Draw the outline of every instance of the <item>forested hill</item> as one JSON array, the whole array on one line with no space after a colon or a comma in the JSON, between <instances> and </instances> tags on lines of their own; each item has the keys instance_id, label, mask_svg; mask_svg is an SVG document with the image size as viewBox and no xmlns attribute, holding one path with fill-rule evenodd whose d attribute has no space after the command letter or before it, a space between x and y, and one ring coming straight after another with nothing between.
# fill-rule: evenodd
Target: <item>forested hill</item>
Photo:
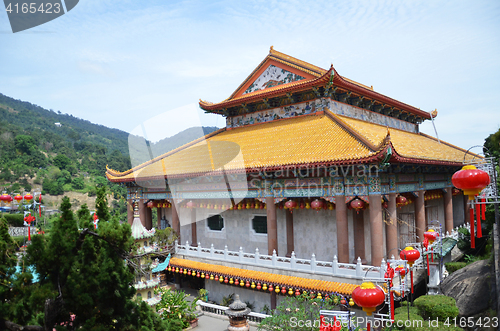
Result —
<instances>
[{"instance_id":1,"label":"forested hill","mask_svg":"<svg viewBox=\"0 0 500 331\"><path fill-rule=\"evenodd\" d=\"M83 193L95 194L95 185L109 185L116 198L122 198L124 189L107 182L104 176L106 165L115 170L124 171L131 168L128 145L129 133L117 129L113 129L65 114L47 109L0 94L0 192L6 191L7 193L29 191L35 186L42 189L44 194L59 195L72 191ZM163 149L173 149L217 129L212 127L191 128L157 143Z\"/></svg>"}]
</instances>

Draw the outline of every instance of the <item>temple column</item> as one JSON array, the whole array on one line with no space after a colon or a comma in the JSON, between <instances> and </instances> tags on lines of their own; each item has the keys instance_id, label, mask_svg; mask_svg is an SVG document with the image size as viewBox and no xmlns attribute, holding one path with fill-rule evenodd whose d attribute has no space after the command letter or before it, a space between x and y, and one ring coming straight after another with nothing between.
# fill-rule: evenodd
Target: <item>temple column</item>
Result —
<instances>
[{"instance_id":1,"label":"temple column","mask_svg":"<svg viewBox=\"0 0 500 331\"><path fill-rule=\"evenodd\" d=\"M134 217L134 204L133 199L128 199L127 202L127 220L130 226L131 225L132 225Z\"/></svg>"},{"instance_id":2,"label":"temple column","mask_svg":"<svg viewBox=\"0 0 500 331\"><path fill-rule=\"evenodd\" d=\"M152 208L145 206L146 226L145 226L147 230L151 230L152 228Z\"/></svg>"},{"instance_id":3,"label":"temple column","mask_svg":"<svg viewBox=\"0 0 500 331\"><path fill-rule=\"evenodd\" d=\"M286 217L286 230L287 240L286 238L287 246L287 252L286 256L291 258L291 254L294 250L294 245L293 224L293 215L290 210L286 209L285 211Z\"/></svg>"},{"instance_id":4,"label":"temple column","mask_svg":"<svg viewBox=\"0 0 500 331\"><path fill-rule=\"evenodd\" d=\"M337 195L335 199L336 205L336 213L337 235L337 254L338 262L343 263L349 263L349 247L348 228L348 224L347 207L345 201L345 195Z\"/></svg>"},{"instance_id":5,"label":"temple column","mask_svg":"<svg viewBox=\"0 0 500 331\"><path fill-rule=\"evenodd\" d=\"M157 229L161 229L161 224L162 212L162 208L158 207L157 208Z\"/></svg>"},{"instance_id":6,"label":"temple column","mask_svg":"<svg viewBox=\"0 0 500 331\"><path fill-rule=\"evenodd\" d=\"M369 194L369 206L370 222L371 244L371 265L376 266L380 266L382 260L384 255L383 238L383 225L381 205L381 200L382 198L380 193L376 194Z\"/></svg>"},{"instance_id":7,"label":"temple column","mask_svg":"<svg viewBox=\"0 0 500 331\"><path fill-rule=\"evenodd\" d=\"M139 212L140 220L143 226L146 227L146 221L147 217L146 212L147 207L145 204L145 200L140 198L138 208L139 208Z\"/></svg>"},{"instance_id":8,"label":"temple column","mask_svg":"<svg viewBox=\"0 0 500 331\"><path fill-rule=\"evenodd\" d=\"M196 208L192 208L194 209L191 209L191 223L192 241L192 246L197 246L198 241L197 240L197 233L196 214Z\"/></svg>"},{"instance_id":9,"label":"temple column","mask_svg":"<svg viewBox=\"0 0 500 331\"><path fill-rule=\"evenodd\" d=\"M177 234L179 243L182 243L181 238L180 227L180 223L179 216L176 209L175 204L172 200L172 227L173 231Z\"/></svg>"},{"instance_id":10,"label":"temple column","mask_svg":"<svg viewBox=\"0 0 500 331\"><path fill-rule=\"evenodd\" d=\"M450 235L453 228L453 209L452 196L453 188L451 187L446 187L446 192L444 196L444 201L445 223L445 230L444 228L445 233L449 231Z\"/></svg>"},{"instance_id":11,"label":"temple column","mask_svg":"<svg viewBox=\"0 0 500 331\"><path fill-rule=\"evenodd\" d=\"M424 234L426 225L425 208L425 202L424 198L425 192L424 190L421 190L417 192L418 195L415 200L415 224L416 228L417 242L423 242L424 238Z\"/></svg>"},{"instance_id":12,"label":"temple column","mask_svg":"<svg viewBox=\"0 0 500 331\"><path fill-rule=\"evenodd\" d=\"M387 253L386 255L389 260L393 254L396 258L398 255L398 233L397 212L396 197L396 193L389 193L388 210L388 218L386 221L386 245Z\"/></svg>"},{"instance_id":13,"label":"temple column","mask_svg":"<svg viewBox=\"0 0 500 331\"><path fill-rule=\"evenodd\" d=\"M381 200L382 202L380 179L378 176L368 176L369 192L369 207L370 223L371 245L371 265L376 266L380 266L384 255L383 225Z\"/></svg>"},{"instance_id":14,"label":"temple column","mask_svg":"<svg viewBox=\"0 0 500 331\"><path fill-rule=\"evenodd\" d=\"M361 260L366 262L365 249L364 226L364 210L359 212L353 212L354 237L355 261L358 257L362 259Z\"/></svg>"},{"instance_id":15,"label":"temple column","mask_svg":"<svg viewBox=\"0 0 500 331\"><path fill-rule=\"evenodd\" d=\"M274 250L278 255L278 249L277 242L278 244L277 235L277 220L276 207L274 203L274 197L268 196L266 199L267 223L268 250L268 255L272 255Z\"/></svg>"}]
</instances>

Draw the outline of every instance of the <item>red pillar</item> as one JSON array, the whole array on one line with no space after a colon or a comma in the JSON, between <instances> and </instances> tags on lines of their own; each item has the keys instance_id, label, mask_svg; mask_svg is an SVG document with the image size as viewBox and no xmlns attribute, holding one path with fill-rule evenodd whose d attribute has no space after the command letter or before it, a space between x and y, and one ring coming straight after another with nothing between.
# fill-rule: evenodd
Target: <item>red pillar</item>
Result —
<instances>
[{"instance_id":1,"label":"red pillar","mask_svg":"<svg viewBox=\"0 0 500 331\"><path fill-rule=\"evenodd\" d=\"M144 199L140 199L139 202L138 209L139 207L139 212L140 220L143 226L146 227L147 218L146 211L147 207L144 202L146 201Z\"/></svg>"},{"instance_id":2,"label":"red pillar","mask_svg":"<svg viewBox=\"0 0 500 331\"><path fill-rule=\"evenodd\" d=\"M343 263L349 263L349 252L348 225L347 208L344 195L337 195L335 199L336 203L336 213L337 235L337 254L338 262Z\"/></svg>"},{"instance_id":3,"label":"red pillar","mask_svg":"<svg viewBox=\"0 0 500 331\"><path fill-rule=\"evenodd\" d=\"M294 244L293 223L293 214L292 214L289 209L285 210L286 218L286 224L287 244L287 252L286 256L291 258L291 254L294 250Z\"/></svg>"},{"instance_id":4,"label":"red pillar","mask_svg":"<svg viewBox=\"0 0 500 331\"><path fill-rule=\"evenodd\" d=\"M272 255L274 249L278 255L278 249L277 242L278 244L277 235L277 220L276 207L274 203L274 197L266 197L267 224L268 248L268 255Z\"/></svg>"},{"instance_id":5,"label":"red pillar","mask_svg":"<svg viewBox=\"0 0 500 331\"><path fill-rule=\"evenodd\" d=\"M415 224L416 228L417 242L423 242L424 238L424 232L426 231L425 226L426 228L425 208L425 204L424 196L425 192L426 191L422 190L418 192L418 196L415 201Z\"/></svg>"},{"instance_id":6,"label":"red pillar","mask_svg":"<svg viewBox=\"0 0 500 331\"><path fill-rule=\"evenodd\" d=\"M354 239L354 244L355 254L354 258L356 259L360 257L362 261L366 261L365 253L365 249L364 226L364 211L358 211L360 212L353 211Z\"/></svg>"},{"instance_id":7,"label":"red pillar","mask_svg":"<svg viewBox=\"0 0 500 331\"><path fill-rule=\"evenodd\" d=\"M445 222L445 234L447 230L450 234L453 228L453 213L452 192L452 187L448 187L446 190L443 201L444 201Z\"/></svg>"},{"instance_id":8,"label":"red pillar","mask_svg":"<svg viewBox=\"0 0 500 331\"><path fill-rule=\"evenodd\" d=\"M387 258L391 258L392 254L396 257L399 257L398 250L398 237L397 216L396 193L389 193L388 210L388 218L386 221L386 236Z\"/></svg>"},{"instance_id":9,"label":"red pillar","mask_svg":"<svg viewBox=\"0 0 500 331\"><path fill-rule=\"evenodd\" d=\"M383 225L381 205L381 193L369 194L369 204L370 222L371 244L371 265L376 266L380 266L383 258L384 247L383 246Z\"/></svg>"},{"instance_id":10,"label":"red pillar","mask_svg":"<svg viewBox=\"0 0 500 331\"><path fill-rule=\"evenodd\" d=\"M151 230L152 226L152 208L147 208L149 207L145 206L145 210L146 224L146 229Z\"/></svg>"}]
</instances>

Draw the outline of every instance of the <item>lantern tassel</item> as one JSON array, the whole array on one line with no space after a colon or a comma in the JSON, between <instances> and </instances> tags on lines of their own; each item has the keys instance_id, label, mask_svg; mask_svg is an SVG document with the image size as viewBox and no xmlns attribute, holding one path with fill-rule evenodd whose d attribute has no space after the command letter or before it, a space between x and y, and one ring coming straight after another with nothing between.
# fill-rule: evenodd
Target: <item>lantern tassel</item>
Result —
<instances>
[{"instance_id":1,"label":"lantern tassel","mask_svg":"<svg viewBox=\"0 0 500 331\"><path fill-rule=\"evenodd\" d=\"M475 248L475 242L474 225L474 209L472 208L469 209L470 215L470 226L471 244L471 248Z\"/></svg>"},{"instance_id":2,"label":"lantern tassel","mask_svg":"<svg viewBox=\"0 0 500 331\"><path fill-rule=\"evenodd\" d=\"M481 203L482 211L482 217L481 217L484 222L485 218L486 204L486 202L485 204L486 200L487 199L483 199L481 200L482 204Z\"/></svg>"},{"instance_id":3,"label":"lantern tassel","mask_svg":"<svg viewBox=\"0 0 500 331\"><path fill-rule=\"evenodd\" d=\"M429 254L426 254L427 262L427 275L430 276L429 260ZM427 252L427 247L426 250Z\"/></svg>"},{"instance_id":4,"label":"lantern tassel","mask_svg":"<svg viewBox=\"0 0 500 331\"><path fill-rule=\"evenodd\" d=\"M371 324L369 320L367 322L367 331L370 331L371 329Z\"/></svg>"},{"instance_id":5,"label":"lantern tassel","mask_svg":"<svg viewBox=\"0 0 500 331\"><path fill-rule=\"evenodd\" d=\"M478 238L482 238L481 218L481 204L476 204L476 209L477 227L477 236Z\"/></svg>"},{"instance_id":6,"label":"lantern tassel","mask_svg":"<svg viewBox=\"0 0 500 331\"><path fill-rule=\"evenodd\" d=\"M412 268L410 268L411 288L411 294L415 293L414 292L413 279L413 272Z\"/></svg>"},{"instance_id":7,"label":"lantern tassel","mask_svg":"<svg viewBox=\"0 0 500 331\"><path fill-rule=\"evenodd\" d=\"M395 315L394 306L394 294L392 290L390 292L390 298L391 314L391 319L394 320L394 313Z\"/></svg>"}]
</instances>

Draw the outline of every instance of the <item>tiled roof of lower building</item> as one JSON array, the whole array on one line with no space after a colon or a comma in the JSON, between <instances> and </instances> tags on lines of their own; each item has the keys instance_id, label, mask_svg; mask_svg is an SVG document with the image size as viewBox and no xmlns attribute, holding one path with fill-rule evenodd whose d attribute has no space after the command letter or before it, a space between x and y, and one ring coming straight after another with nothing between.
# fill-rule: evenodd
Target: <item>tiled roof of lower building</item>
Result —
<instances>
[{"instance_id":1,"label":"tiled roof of lower building","mask_svg":"<svg viewBox=\"0 0 500 331\"><path fill-rule=\"evenodd\" d=\"M294 291L298 289L302 291L304 290L318 292L325 294L334 293L350 296L353 290L360 285L328 281L291 276L282 275L259 271L250 270L211 264L173 257L170 260L170 267L186 268L198 272L208 273L224 277L229 277L240 280L265 284L274 286L286 287L287 292L291 287Z\"/></svg>"}]
</instances>

